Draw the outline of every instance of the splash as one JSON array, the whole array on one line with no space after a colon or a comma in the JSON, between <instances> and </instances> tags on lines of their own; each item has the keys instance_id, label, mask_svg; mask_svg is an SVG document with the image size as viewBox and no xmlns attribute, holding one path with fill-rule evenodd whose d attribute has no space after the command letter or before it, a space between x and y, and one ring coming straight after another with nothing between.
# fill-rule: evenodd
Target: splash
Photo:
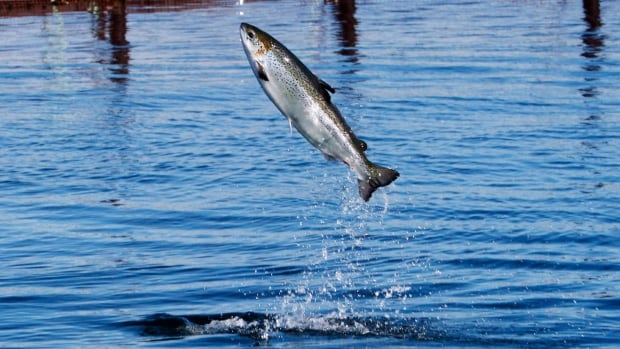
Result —
<instances>
[{"instance_id":1,"label":"splash","mask_svg":"<svg viewBox=\"0 0 620 349\"><path fill-rule=\"evenodd\" d=\"M400 312L411 298L411 286L399 285L397 274L388 279L380 272L374 271L372 266L383 265L375 240L380 239L389 244L396 244L384 235L383 221L389 212L389 202L386 194L375 196L370 204L361 201L354 185L355 178L345 179L337 210L332 210L332 216L315 217L313 211L318 207L314 206L298 217L300 231L295 233L297 238L320 242L319 246L313 243L299 245L309 257L300 278L293 279L274 295L273 302L266 304L263 312L230 313L207 315L185 315L155 314L143 320L126 323L131 326L141 326L143 335L171 338L198 335L235 334L254 339L260 344L265 343L275 336L286 334L320 336L391 337L421 340L428 338L431 326L427 319L408 317Z\"/></svg>"},{"instance_id":2,"label":"splash","mask_svg":"<svg viewBox=\"0 0 620 349\"><path fill-rule=\"evenodd\" d=\"M304 238L310 240L320 235L320 248L315 244L307 244L306 254L310 256L300 279L292 280L285 291L277 296L275 302L265 310L280 315L279 320L289 328L296 324L305 324L299 327L308 330L311 323L321 323L323 329L328 328L335 323L335 319L363 318L368 315L399 317L399 310L394 311L392 304L397 301L403 310L411 296L408 292L411 287L399 285L397 275L387 279L379 272L372 270L372 265L380 265L382 252L376 249L376 239L385 239L383 221L389 211L389 203L386 195L376 195L370 204L360 200L354 183L356 179L350 175L340 185L344 190L337 190L343 194L339 198L338 208L328 217L323 216L314 218L312 214L300 217L300 227L319 226L319 230L309 228ZM344 321L358 333L363 334L365 330L351 322ZM394 284L380 287L385 279ZM386 244L395 245L397 241L387 241ZM339 332L346 333L347 329L341 327ZM321 212L325 212L325 207L321 207ZM318 224L312 224L315 218Z\"/></svg>"},{"instance_id":3,"label":"splash","mask_svg":"<svg viewBox=\"0 0 620 349\"><path fill-rule=\"evenodd\" d=\"M320 336L328 337L339 336L370 337L389 337L418 340L429 340L431 336L438 339L442 333L432 331L430 321L426 319L402 319L398 321L382 318L343 317L337 313L313 316L308 317L302 320L288 317L251 312L245 313L230 313L211 315L181 315L177 316L165 313L155 314L142 320L126 322L120 325L127 327L140 327L142 335L171 339L197 335L234 334L251 338L260 343L265 343L269 341L270 337L279 333L284 334Z\"/></svg>"}]
</instances>

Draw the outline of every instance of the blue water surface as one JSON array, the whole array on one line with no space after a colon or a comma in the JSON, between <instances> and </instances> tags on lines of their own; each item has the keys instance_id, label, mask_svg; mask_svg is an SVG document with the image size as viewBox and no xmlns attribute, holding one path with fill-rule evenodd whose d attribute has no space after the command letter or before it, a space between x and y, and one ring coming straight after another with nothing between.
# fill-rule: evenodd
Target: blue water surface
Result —
<instances>
[{"instance_id":1,"label":"blue water surface","mask_svg":"<svg viewBox=\"0 0 620 349\"><path fill-rule=\"evenodd\" d=\"M231 347L261 345L275 347L616 347L620 341L620 5L617 1L372 1L194 2L187 6L146 7L128 0L126 7L0 18L0 265L0 347L68 348L73 347ZM280 39L315 73L338 90L332 98L361 140L367 141L369 160L397 169L402 176L365 203L360 200L354 175L343 164L327 161L295 131L262 92L246 60L239 37L239 23L250 22Z\"/></svg>"}]
</instances>

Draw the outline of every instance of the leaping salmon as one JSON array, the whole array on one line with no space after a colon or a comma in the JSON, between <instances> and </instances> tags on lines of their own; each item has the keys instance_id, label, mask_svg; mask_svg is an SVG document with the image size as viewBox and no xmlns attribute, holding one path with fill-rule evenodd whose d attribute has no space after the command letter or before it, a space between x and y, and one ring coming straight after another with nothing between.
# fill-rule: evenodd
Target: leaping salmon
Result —
<instances>
[{"instance_id":1,"label":"leaping salmon","mask_svg":"<svg viewBox=\"0 0 620 349\"><path fill-rule=\"evenodd\" d=\"M335 93L335 89L312 73L296 56L277 40L267 33L247 23L240 23L240 34L246 56L259 83L271 101L307 141L322 152L328 158L337 159L347 164L356 175L358 181L360 197L367 202L377 188L388 185L400 176L396 170L372 164L366 157L365 152L368 146L355 135L331 100L330 93Z\"/></svg>"}]
</instances>

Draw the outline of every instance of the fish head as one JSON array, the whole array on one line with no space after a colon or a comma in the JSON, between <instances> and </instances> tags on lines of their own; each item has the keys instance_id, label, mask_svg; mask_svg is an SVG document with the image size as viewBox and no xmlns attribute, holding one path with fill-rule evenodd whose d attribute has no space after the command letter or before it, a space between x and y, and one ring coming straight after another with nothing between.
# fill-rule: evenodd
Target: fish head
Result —
<instances>
[{"instance_id":1,"label":"fish head","mask_svg":"<svg viewBox=\"0 0 620 349\"><path fill-rule=\"evenodd\" d=\"M242 44L248 60L249 61L253 71L259 80L262 80L261 83L268 81L268 78L265 69L265 62L269 59L268 57L276 41L270 35L256 27L247 23L241 23L240 28L240 33Z\"/></svg>"},{"instance_id":2,"label":"fish head","mask_svg":"<svg viewBox=\"0 0 620 349\"><path fill-rule=\"evenodd\" d=\"M274 39L267 33L252 25L247 23L241 23L240 28L240 34L243 45L247 55L252 57L257 58L264 55L268 53L271 48Z\"/></svg>"}]
</instances>

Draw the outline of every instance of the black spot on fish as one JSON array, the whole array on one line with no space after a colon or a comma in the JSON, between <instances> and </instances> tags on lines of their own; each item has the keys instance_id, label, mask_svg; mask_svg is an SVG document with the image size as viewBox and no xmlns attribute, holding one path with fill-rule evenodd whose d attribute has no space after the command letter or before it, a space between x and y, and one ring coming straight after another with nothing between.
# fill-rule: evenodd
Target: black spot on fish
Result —
<instances>
[{"instance_id":1,"label":"black spot on fish","mask_svg":"<svg viewBox=\"0 0 620 349\"><path fill-rule=\"evenodd\" d=\"M258 76L261 80L268 81L269 81L269 79L266 73L264 68L261 64L257 62L257 72Z\"/></svg>"}]
</instances>

